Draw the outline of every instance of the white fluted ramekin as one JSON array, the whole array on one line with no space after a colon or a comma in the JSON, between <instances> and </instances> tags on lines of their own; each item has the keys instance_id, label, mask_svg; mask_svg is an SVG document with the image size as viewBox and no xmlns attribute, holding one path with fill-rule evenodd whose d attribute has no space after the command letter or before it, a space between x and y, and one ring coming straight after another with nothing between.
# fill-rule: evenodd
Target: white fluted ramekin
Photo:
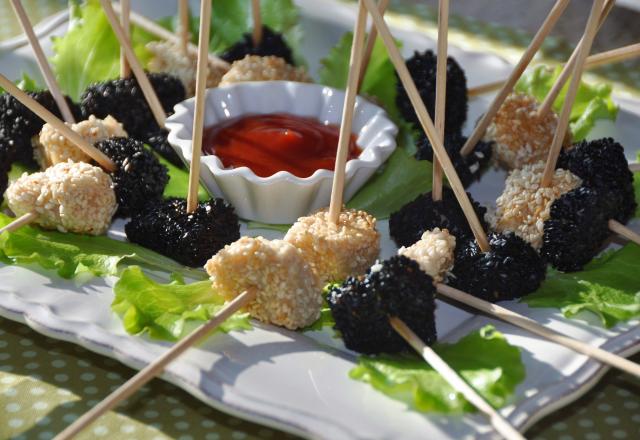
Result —
<instances>
[{"instance_id":1,"label":"white fluted ramekin","mask_svg":"<svg viewBox=\"0 0 640 440\"><path fill-rule=\"evenodd\" d=\"M317 170L309 177L301 178L285 171L280 171L269 177L260 177L247 167L225 168L216 155L203 155L201 159L201 180L211 194L224 198L232 204L241 218L268 223L282 224L294 222L297 218L329 204L330 199L333 171ZM340 124L344 97L343 91L320 85L282 81L240 83L207 91L205 118L205 127L245 115L285 113L314 118L324 123ZM349 200L391 154L396 146L397 127L388 117L383 109L359 97L356 102L352 131L357 134L357 145L362 151L358 158L346 162L345 201ZM174 114L168 118L166 126L169 131L168 140L185 162L190 163L192 156L192 127L195 103L193 98L176 105Z\"/></svg>"}]
</instances>

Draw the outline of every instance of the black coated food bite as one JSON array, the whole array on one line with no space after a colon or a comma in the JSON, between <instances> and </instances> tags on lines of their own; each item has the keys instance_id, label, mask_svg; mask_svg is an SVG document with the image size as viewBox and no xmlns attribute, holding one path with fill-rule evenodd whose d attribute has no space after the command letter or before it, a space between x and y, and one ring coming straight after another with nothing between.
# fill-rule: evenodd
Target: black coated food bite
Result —
<instances>
[{"instance_id":1,"label":"black coated food bite","mask_svg":"<svg viewBox=\"0 0 640 440\"><path fill-rule=\"evenodd\" d=\"M447 75L445 121L445 133L459 133L467 119L468 103L466 77L464 71L452 57L447 58ZM436 74L437 57L432 51L428 50L421 53L416 51L413 56L405 61L422 99L432 119L434 118L435 110ZM396 103L404 119L419 126L419 121L402 83L398 79L397 86L398 93L396 99Z\"/></svg>"},{"instance_id":2,"label":"black coated food bite","mask_svg":"<svg viewBox=\"0 0 640 440\"><path fill-rule=\"evenodd\" d=\"M130 241L141 245L171 258L183 264L193 267L201 267L224 246L233 242L240 238L240 230L239 219L235 212L234 208L223 200L218 198L199 203L193 214L186 212L187 203L185 199L171 198L152 205L148 205L147 209L134 215L129 223L125 227L126 236Z\"/></svg>"},{"instance_id":3,"label":"black coated food bite","mask_svg":"<svg viewBox=\"0 0 640 440\"><path fill-rule=\"evenodd\" d=\"M220 57L224 60L230 63L243 59L246 55L267 56L275 56L284 59L289 65L295 65L291 49L286 42L281 34L272 30L268 26L263 26L262 34L262 38L259 45L255 48L251 32L247 33L242 36L241 40L225 51Z\"/></svg>"},{"instance_id":4,"label":"black coated food bite","mask_svg":"<svg viewBox=\"0 0 640 440\"><path fill-rule=\"evenodd\" d=\"M387 260L374 264L364 276L356 278L350 277L340 286L330 290L327 299L335 321L335 327L340 333L348 349L368 354L391 353L411 350L410 346L396 332L389 324L389 316L399 317L427 344L432 345L437 339L435 323L435 291L432 278L421 270L417 262L403 256L395 256Z\"/></svg>"},{"instance_id":5,"label":"black coated food bite","mask_svg":"<svg viewBox=\"0 0 640 440\"><path fill-rule=\"evenodd\" d=\"M402 207L399 211L391 214L389 221L390 235L398 246L410 246L419 240L424 232L435 228L446 229L458 239L473 236L467 220L452 190L448 188L443 188L443 196L441 201L433 201L431 192L420 195L416 199ZM483 219L487 210L469 196L475 211L485 230L487 226Z\"/></svg>"},{"instance_id":6,"label":"black coated food bite","mask_svg":"<svg viewBox=\"0 0 640 440\"><path fill-rule=\"evenodd\" d=\"M33 153L32 138L38 135L45 122L16 99L8 93L0 93L0 137L11 142L14 150L14 159L33 167L37 167ZM62 116L49 90L36 92L28 92L29 96L59 118ZM78 121L83 119L81 109L68 97L64 97L72 110L74 118Z\"/></svg>"},{"instance_id":7,"label":"black coated food bite","mask_svg":"<svg viewBox=\"0 0 640 440\"><path fill-rule=\"evenodd\" d=\"M82 110L86 117L93 115L99 118L103 118L110 115L122 123L129 136L140 139L146 139L147 134L158 130L159 128L140 88L135 78L130 77L111 80L91 85L86 89L81 98ZM181 81L176 77L163 73L149 73L148 77L166 113L171 114L175 105L185 99L186 91Z\"/></svg>"},{"instance_id":8,"label":"black coated food bite","mask_svg":"<svg viewBox=\"0 0 640 440\"><path fill-rule=\"evenodd\" d=\"M633 216L636 206L633 184L633 175L629 168L628 162L624 154L624 147L610 137L589 141L582 141L569 150L563 151L559 158L557 167L569 170L583 180L583 185L608 192L610 196L615 197L616 203L611 206L612 210L607 213L610 217L622 223L626 222Z\"/></svg>"},{"instance_id":9,"label":"black coated food bite","mask_svg":"<svg viewBox=\"0 0 640 440\"><path fill-rule=\"evenodd\" d=\"M616 198L612 192L604 189L598 189L582 186L564 194L552 204L549 219L544 222L543 244L540 251L543 258L558 270L570 272L580 270L594 257L598 254L610 234L608 226L609 215L615 208Z\"/></svg>"},{"instance_id":10,"label":"black coated food bite","mask_svg":"<svg viewBox=\"0 0 640 440\"><path fill-rule=\"evenodd\" d=\"M492 302L515 299L537 290L544 278L546 273L545 263L535 250L524 240L512 233L499 234L493 233L488 235L490 250L486 252L481 251L475 239L458 240L456 244L454 264L448 284L482 299Z\"/></svg>"},{"instance_id":11,"label":"black coated food bite","mask_svg":"<svg viewBox=\"0 0 640 440\"><path fill-rule=\"evenodd\" d=\"M150 151L145 148L143 143L131 138L121 138L116 137L96 143L96 148L103 152L116 164L117 168L111 175L118 204L117 216L128 217L145 208L145 205L161 201L164 190L169 179L167 170Z\"/></svg>"}]
</instances>

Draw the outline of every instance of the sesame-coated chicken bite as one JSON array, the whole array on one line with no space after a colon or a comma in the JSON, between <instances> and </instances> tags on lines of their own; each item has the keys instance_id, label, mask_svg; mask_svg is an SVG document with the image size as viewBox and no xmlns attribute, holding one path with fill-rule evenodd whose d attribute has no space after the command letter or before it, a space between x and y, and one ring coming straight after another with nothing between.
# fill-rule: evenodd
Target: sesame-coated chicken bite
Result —
<instances>
[{"instance_id":1,"label":"sesame-coated chicken bite","mask_svg":"<svg viewBox=\"0 0 640 440\"><path fill-rule=\"evenodd\" d=\"M197 54L188 52L184 53L176 43L168 41L153 41L146 45L147 49L153 54L153 58L149 61L149 69L153 72L166 72L180 79L184 86L188 97L194 96L195 92L197 58ZM228 68L224 63L216 63L211 61L208 64L208 70L206 82L207 88L212 88L217 86Z\"/></svg>"},{"instance_id":2,"label":"sesame-coated chicken bite","mask_svg":"<svg viewBox=\"0 0 640 440\"><path fill-rule=\"evenodd\" d=\"M321 285L300 251L290 244L282 240L267 240L262 237L243 237L233 243L226 246L206 263L205 268L211 278L214 290L229 301L246 290L255 289L256 297L247 307L247 311L258 320L292 329L307 327L319 319L322 302Z\"/></svg>"},{"instance_id":3,"label":"sesame-coated chicken bite","mask_svg":"<svg viewBox=\"0 0 640 440\"><path fill-rule=\"evenodd\" d=\"M544 187L540 185L544 171L545 162L538 162L512 171L506 181L505 189L496 202L496 211L493 221L495 229L500 232L511 231L532 245L535 249L539 249L542 244L545 220L549 219L551 206L560 196L582 185L582 180L571 172L563 169L556 169L550 187Z\"/></svg>"},{"instance_id":4,"label":"sesame-coated chicken bite","mask_svg":"<svg viewBox=\"0 0 640 440\"><path fill-rule=\"evenodd\" d=\"M46 229L56 229L62 232L69 232L93 235L100 235L107 231L117 207L115 194L111 177L100 168L81 162L75 163L71 161L57 164L40 173L25 174L13 183L6 192L7 201L11 210L18 216L32 212L38 214L35 223Z\"/></svg>"},{"instance_id":5,"label":"sesame-coated chicken bite","mask_svg":"<svg viewBox=\"0 0 640 440\"><path fill-rule=\"evenodd\" d=\"M376 228L376 219L366 212L352 209L343 209L336 224L332 223L329 218L329 213L327 209L323 209L311 215L299 218L289 230L284 239L302 251L305 258L323 283L343 280L349 276L356 276L365 272L376 260L380 251L380 235Z\"/></svg>"},{"instance_id":6,"label":"sesame-coated chicken bite","mask_svg":"<svg viewBox=\"0 0 640 440\"><path fill-rule=\"evenodd\" d=\"M434 282L442 282L447 274L453 266L456 238L446 229L433 228L433 230L424 232L420 240L408 247L402 247L398 250L398 254L409 258L417 262L422 270L434 279Z\"/></svg>"},{"instance_id":7,"label":"sesame-coated chicken bite","mask_svg":"<svg viewBox=\"0 0 640 440\"><path fill-rule=\"evenodd\" d=\"M76 162L91 162L91 158L87 155L52 126L46 123L41 130L38 143L36 144L35 157L42 169L45 169L58 163L63 163L69 160ZM101 119L92 115L86 120L72 124L68 124L72 130L80 135L91 144L114 137L128 137L121 123L111 116Z\"/></svg>"},{"instance_id":8,"label":"sesame-coated chicken bite","mask_svg":"<svg viewBox=\"0 0 640 440\"><path fill-rule=\"evenodd\" d=\"M295 67L286 63L283 59L273 56L263 57L248 55L241 60L236 61L232 64L231 68L222 78L219 85L222 86L240 82L253 81L271 81L280 80L302 82L312 82L304 67Z\"/></svg>"},{"instance_id":9,"label":"sesame-coated chicken bite","mask_svg":"<svg viewBox=\"0 0 640 440\"><path fill-rule=\"evenodd\" d=\"M538 104L535 98L527 94L513 93L506 98L486 132L484 140L494 142L494 156L501 165L508 169L518 169L527 164L531 164L546 159L557 127L558 117L552 110L541 117L537 115Z\"/></svg>"}]
</instances>

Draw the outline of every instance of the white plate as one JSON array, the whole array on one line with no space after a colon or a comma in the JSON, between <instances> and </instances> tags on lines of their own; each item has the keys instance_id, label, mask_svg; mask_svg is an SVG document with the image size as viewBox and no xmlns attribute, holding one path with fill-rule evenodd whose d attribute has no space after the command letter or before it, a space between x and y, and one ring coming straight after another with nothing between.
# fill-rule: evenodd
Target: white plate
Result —
<instances>
[{"instance_id":1,"label":"white plate","mask_svg":"<svg viewBox=\"0 0 640 440\"><path fill-rule=\"evenodd\" d=\"M214 407L241 417L308 437L328 439L373 438L464 438L493 437L493 432L481 416L447 417L416 412L376 391L368 385L348 379L348 371L353 367L356 355L343 348L339 340L332 339L330 331L302 334L256 323L254 331L216 334L172 364L163 377ZM170 345L125 334L119 319L110 309L113 279L97 280L82 286L34 268L0 266L0 315L27 324L43 334L75 343L136 368L151 362ZM510 405L500 411L522 431L545 415L577 398L589 389L607 369L599 364L560 347L483 316L475 316L444 303L438 303L437 323L440 341L452 341L488 323L492 323L505 334L510 343L521 348L527 374L525 381L518 387ZM609 330L602 329L592 317L585 315L587 321L565 320L556 309L530 309L524 305L510 302L505 305L559 331L614 352L627 356L640 350L640 329L637 321L626 323ZM305 50L312 69L353 20L353 9L338 2L301 0L304 10L303 25L308 36ZM466 53L451 49L466 70L472 85L506 75L509 67L497 57ZM615 138L631 147L638 134L638 102L628 101L626 108L636 108L636 114L623 110L615 127ZM492 202L502 189L504 174L492 172L484 177L481 185L474 185L470 190L480 202ZM404 39L406 53L415 48L433 47L433 42L422 36L408 33L404 30L396 34ZM390 256L396 249L388 238L388 223L380 222L383 239L382 257ZM474 120L487 102L474 101L469 120ZM253 230L248 233L276 237L278 233ZM123 223L119 221L113 227L113 234L121 234ZM599 130L614 135L612 127L604 125ZM0 58L3 71L7 64Z\"/></svg>"}]
</instances>

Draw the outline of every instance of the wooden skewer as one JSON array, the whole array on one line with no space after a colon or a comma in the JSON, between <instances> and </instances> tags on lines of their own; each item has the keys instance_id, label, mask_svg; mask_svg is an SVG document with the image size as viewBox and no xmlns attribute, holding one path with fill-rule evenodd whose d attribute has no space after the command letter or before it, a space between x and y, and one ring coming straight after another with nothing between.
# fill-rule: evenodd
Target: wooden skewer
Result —
<instances>
[{"instance_id":1,"label":"wooden skewer","mask_svg":"<svg viewBox=\"0 0 640 440\"><path fill-rule=\"evenodd\" d=\"M157 123L159 127L165 128L166 115L159 99L132 48L130 42L121 26L111 5L111 0L99 0L107 18L117 38L121 47L124 51L129 64Z\"/></svg>"},{"instance_id":2,"label":"wooden skewer","mask_svg":"<svg viewBox=\"0 0 640 440\"><path fill-rule=\"evenodd\" d=\"M21 0L11 0L11 4L15 13L19 20L22 28L25 33L34 53L38 65L46 83L65 121L69 123L76 122L70 107L63 94L47 60L38 39L35 34L30 21L20 1Z\"/></svg>"},{"instance_id":3,"label":"wooden skewer","mask_svg":"<svg viewBox=\"0 0 640 440\"><path fill-rule=\"evenodd\" d=\"M420 122L434 150L434 154L440 162L444 171L462 209L481 250L485 252L490 249L486 234L478 218L450 159L440 139L408 69L382 16L378 11L373 0L362 0L366 6L388 51L391 60L412 104Z\"/></svg>"},{"instance_id":4,"label":"wooden skewer","mask_svg":"<svg viewBox=\"0 0 640 440\"><path fill-rule=\"evenodd\" d=\"M640 56L640 43L636 43L593 55L587 58L586 68L591 68L598 67L607 64L621 62Z\"/></svg>"},{"instance_id":5,"label":"wooden skewer","mask_svg":"<svg viewBox=\"0 0 640 440\"><path fill-rule=\"evenodd\" d=\"M121 6L122 10L120 15L121 23L123 29L127 38L130 39L130 0L121 0ZM131 74L131 69L129 64L127 60L125 51L123 47L120 48L120 78L128 78Z\"/></svg>"},{"instance_id":6,"label":"wooden skewer","mask_svg":"<svg viewBox=\"0 0 640 440\"><path fill-rule=\"evenodd\" d=\"M640 163L633 163L629 165L629 170L630 168L631 172L640 172Z\"/></svg>"},{"instance_id":7,"label":"wooden skewer","mask_svg":"<svg viewBox=\"0 0 640 440\"><path fill-rule=\"evenodd\" d=\"M13 232L24 226L29 224L33 222L38 218L38 213L30 212L19 217L9 224L1 228L0 229L0 235L5 232Z\"/></svg>"},{"instance_id":8,"label":"wooden skewer","mask_svg":"<svg viewBox=\"0 0 640 440\"><path fill-rule=\"evenodd\" d=\"M577 94L584 68L584 64L589 53L598 28L599 16L602 10L603 0L594 0L587 23L579 50L576 59L572 77L566 94L561 112L558 119L558 124L552 141L541 181L541 187L550 187L554 175L558 156L560 152L568 127L572 108Z\"/></svg>"},{"instance_id":9,"label":"wooden skewer","mask_svg":"<svg viewBox=\"0 0 640 440\"><path fill-rule=\"evenodd\" d=\"M547 36L551 31L569 4L569 0L557 0L550 12L528 47L523 54L520 60L511 73L492 103L475 128L473 132L461 150L461 154L468 155L473 149L484 134L487 128L502 105L504 101L512 91L516 83L539 49Z\"/></svg>"},{"instance_id":10,"label":"wooden skewer","mask_svg":"<svg viewBox=\"0 0 640 440\"><path fill-rule=\"evenodd\" d=\"M615 220L611 219L608 222L608 226L611 231L639 245L640 245L640 235L629 228L623 224Z\"/></svg>"},{"instance_id":11,"label":"wooden skewer","mask_svg":"<svg viewBox=\"0 0 640 440\"><path fill-rule=\"evenodd\" d=\"M554 103L561 90L573 72L581 47L585 44L584 35L577 44L575 49L567 62L564 66L559 76L550 90L542 103L538 108L537 114L538 118L541 118L551 110ZM595 32L597 33L601 28L610 12L615 4L615 0L607 0L602 9Z\"/></svg>"},{"instance_id":12,"label":"wooden skewer","mask_svg":"<svg viewBox=\"0 0 640 440\"><path fill-rule=\"evenodd\" d=\"M472 387L454 370L430 347L425 344L403 321L396 317L389 317L390 324L399 335L403 337L426 362L451 385L454 390L462 394L469 402L486 415L497 432L507 440L520 440L525 438L505 419Z\"/></svg>"},{"instance_id":13,"label":"wooden skewer","mask_svg":"<svg viewBox=\"0 0 640 440\"><path fill-rule=\"evenodd\" d=\"M149 33L163 40L169 41L180 45L180 40L178 36L149 19L133 11L130 14L130 19L132 23ZM208 56L210 64L218 66L226 69L230 69L230 64L213 54L209 53ZM189 53L192 54L197 55L198 49L196 45L189 43L188 48ZM122 14L122 6L118 3L114 3L113 8L118 14Z\"/></svg>"},{"instance_id":14,"label":"wooden skewer","mask_svg":"<svg viewBox=\"0 0 640 440\"><path fill-rule=\"evenodd\" d=\"M67 440L74 437L105 413L133 394L152 379L161 374L165 367L192 346L220 325L234 313L255 299L256 293L252 291L245 291L231 301L210 320L195 330L154 361L136 374L124 384L87 412L56 436L54 440ZM211 4L210 0L205 2Z\"/></svg>"},{"instance_id":15,"label":"wooden skewer","mask_svg":"<svg viewBox=\"0 0 640 440\"><path fill-rule=\"evenodd\" d=\"M446 97L448 44L448 28L449 6L449 0L439 0L438 34L437 47L436 86L435 109L435 126L437 134L444 144L445 128L445 119ZM437 201L442 200L443 182L443 175L442 168L437 158L434 157L433 164L432 187L432 200Z\"/></svg>"},{"instance_id":16,"label":"wooden skewer","mask_svg":"<svg viewBox=\"0 0 640 440\"><path fill-rule=\"evenodd\" d=\"M368 65L370 61L377 37L377 31L374 25L372 24L369 30L368 36L366 42L362 63L362 66L359 77L357 90L360 91L365 77ZM389 4L390 0L379 0L378 5L378 9L383 16Z\"/></svg>"},{"instance_id":17,"label":"wooden skewer","mask_svg":"<svg viewBox=\"0 0 640 440\"><path fill-rule=\"evenodd\" d=\"M357 18L354 27L353 40L350 57L349 70L340 128L338 146L336 156L329 211L329 219L332 223L336 224L343 206L344 186L346 162L347 160L352 129L353 116L355 109L355 104L357 93L357 83L361 67L367 14L364 6L361 0L359 2Z\"/></svg>"},{"instance_id":18,"label":"wooden skewer","mask_svg":"<svg viewBox=\"0 0 640 440\"><path fill-rule=\"evenodd\" d=\"M117 167L110 158L103 153L74 131L52 113L11 82L8 78L0 74L0 86L31 111L50 125L62 135L75 145L109 172L115 171Z\"/></svg>"},{"instance_id":19,"label":"wooden skewer","mask_svg":"<svg viewBox=\"0 0 640 440\"><path fill-rule=\"evenodd\" d=\"M200 162L204 129L204 121L208 67L208 52L210 31L211 15L211 0L201 0L201 7L200 16L198 54L196 76L195 106L192 136L192 156L190 166L189 183L187 203L187 214L192 212L198 207L198 195L200 171Z\"/></svg>"},{"instance_id":20,"label":"wooden skewer","mask_svg":"<svg viewBox=\"0 0 640 440\"><path fill-rule=\"evenodd\" d=\"M589 69L612 63L622 62L640 56L640 43L637 43L592 55L588 57L585 63L585 69ZM471 88L468 89L468 97L474 97L497 90L504 84L504 80L493 82Z\"/></svg>"},{"instance_id":21,"label":"wooden skewer","mask_svg":"<svg viewBox=\"0 0 640 440\"><path fill-rule=\"evenodd\" d=\"M440 283L435 286L438 293L457 302L467 305L494 317L498 318L515 326L526 330L572 350L590 357L598 361L640 378L640 366L622 357L564 335L554 330L550 329L527 317L495 304L485 301L452 287Z\"/></svg>"},{"instance_id":22,"label":"wooden skewer","mask_svg":"<svg viewBox=\"0 0 640 440\"><path fill-rule=\"evenodd\" d=\"M261 44L263 35L263 28L261 14L260 0L252 0L252 10L253 28L252 37L253 47L256 48Z\"/></svg>"},{"instance_id":23,"label":"wooden skewer","mask_svg":"<svg viewBox=\"0 0 640 440\"><path fill-rule=\"evenodd\" d=\"M178 25L178 34L180 41L180 48L183 54L188 54L188 49L190 40L189 25L189 4L188 0L179 0L178 7L179 22Z\"/></svg>"}]
</instances>

